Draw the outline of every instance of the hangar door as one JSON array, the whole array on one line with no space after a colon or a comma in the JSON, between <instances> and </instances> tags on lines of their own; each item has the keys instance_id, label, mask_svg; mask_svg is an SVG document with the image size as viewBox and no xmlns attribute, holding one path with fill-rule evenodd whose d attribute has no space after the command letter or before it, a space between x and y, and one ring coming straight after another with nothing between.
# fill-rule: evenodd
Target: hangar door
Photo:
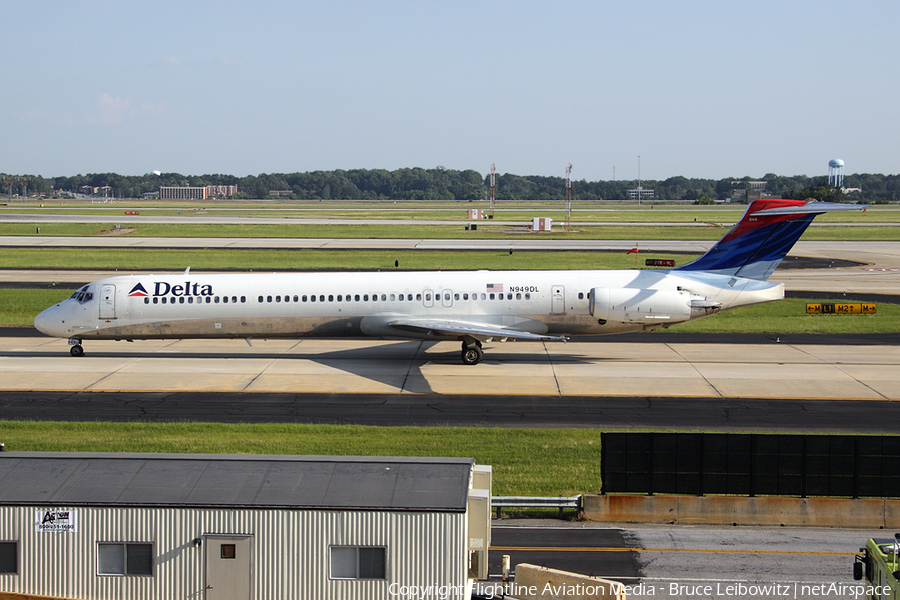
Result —
<instances>
[{"instance_id":1,"label":"hangar door","mask_svg":"<svg viewBox=\"0 0 900 600\"><path fill-rule=\"evenodd\" d=\"M206 554L206 577L205 600L250 600L251 556L252 538L247 536L208 535L205 538Z\"/></svg>"}]
</instances>

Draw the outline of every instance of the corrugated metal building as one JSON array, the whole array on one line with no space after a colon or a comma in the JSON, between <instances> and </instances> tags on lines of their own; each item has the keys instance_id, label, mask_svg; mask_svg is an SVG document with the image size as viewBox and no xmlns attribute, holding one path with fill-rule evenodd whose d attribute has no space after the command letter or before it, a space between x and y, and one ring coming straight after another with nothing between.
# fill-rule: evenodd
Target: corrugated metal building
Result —
<instances>
[{"instance_id":1,"label":"corrugated metal building","mask_svg":"<svg viewBox=\"0 0 900 600\"><path fill-rule=\"evenodd\" d=\"M284 598L377 600L402 597L411 586L443 586L448 598L467 598L471 575L485 574L486 552L490 542L490 467L475 466L473 458L424 458L4 452L0 454L0 591L81 599L120 598L160 599L189 598L214 600Z\"/></svg>"}]
</instances>

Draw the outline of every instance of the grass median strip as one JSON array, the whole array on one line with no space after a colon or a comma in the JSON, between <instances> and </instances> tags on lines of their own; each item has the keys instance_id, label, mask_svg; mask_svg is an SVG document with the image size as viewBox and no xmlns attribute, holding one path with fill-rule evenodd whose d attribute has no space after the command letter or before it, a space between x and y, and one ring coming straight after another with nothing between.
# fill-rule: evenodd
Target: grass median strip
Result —
<instances>
[{"instance_id":1,"label":"grass median strip","mask_svg":"<svg viewBox=\"0 0 900 600\"><path fill-rule=\"evenodd\" d=\"M600 492L600 431L589 429L536 429L421 427L376 427L351 425L269 424L52 422L0 421L0 439L8 451L126 452L179 453L225 453L266 454L475 457L477 464L493 465L494 495L569 495Z\"/></svg>"},{"instance_id":2,"label":"grass median strip","mask_svg":"<svg viewBox=\"0 0 900 600\"><path fill-rule=\"evenodd\" d=\"M722 224L715 222L665 226L652 224L624 225L573 223L571 232L566 232L560 225L550 232L533 233L528 230L526 222L504 225L480 222L476 231L465 230L465 221L449 225L421 225L412 220L409 224L399 225L345 224L305 224L301 222L275 225L250 223L244 224L163 224L116 221L126 233L114 234L123 238L209 238L270 239L274 238L299 239L463 239L472 241L504 239L511 240L680 240L714 241L720 239L729 229L733 221ZM72 244L78 246L80 238L114 235L111 224L57 223L0 223L0 236L34 236L40 228L40 236L73 237ZM897 239L898 227L873 225L859 226L837 225L821 227L814 224L804 234L804 240L835 241L893 241Z\"/></svg>"},{"instance_id":3,"label":"grass median strip","mask_svg":"<svg viewBox=\"0 0 900 600\"><path fill-rule=\"evenodd\" d=\"M683 265L698 255L655 253L649 248L639 253L639 259L624 252L568 251L507 251L387 250L326 250L304 249L291 250L239 249L84 248L74 251L70 248L22 248L0 253L0 269L66 269L117 270L126 274L130 270L183 271L189 265L193 270L264 271L331 270L395 270L395 260L401 270L459 270L482 269L496 270L573 269L615 269L644 268L644 259L671 259Z\"/></svg>"}]
</instances>

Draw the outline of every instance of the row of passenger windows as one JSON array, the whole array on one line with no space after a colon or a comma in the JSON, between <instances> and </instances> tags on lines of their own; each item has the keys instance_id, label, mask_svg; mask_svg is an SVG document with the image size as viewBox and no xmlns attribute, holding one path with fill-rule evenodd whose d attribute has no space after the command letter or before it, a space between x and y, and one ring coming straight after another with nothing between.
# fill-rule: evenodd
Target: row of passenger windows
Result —
<instances>
[{"instance_id":1,"label":"row of passenger windows","mask_svg":"<svg viewBox=\"0 0 900 600\"><path fill-rule=\"evenodd\" d=\"M274 303L339 302L359 302L378 301L387 302L422 301L423 294L392 294L387 294L305 295L294 295L258 296L258 303ZM443 292L443 302L449 302L452 294L453 301L504 300L531 300L531 293L459 293ZM144 297L144 304L195 304L195 296L183 296L170 298L164 297ZM206 296L196 298L196 304L225 303L246 303L246 296ZM441 301L441 294L424 293L425 302ZM583 291L577 294L578 299L583 299L587 296Z\"/></svg>"},{"instance_id":2,"label":"row of passenger windows","mask_svg":"<svg viewBox=\"0 0 900 600\"><path fill-rule=\"evenodd\" d=\"M246 303L246 297L242 295L239 299L236 295L231 297L225 296L221 297L217 296L196 297L196 304L223 303ZM152 297L152 304L176 304L176 297L169 298L164 296L160 298L158 297ZM177 298L177 304L195 304L195 296L182 296ZM145 296L144 303L151 304L151 298Z\"/></svg>"},{"instance_id":3,"label":"row of passenger windows","mask_svg":"<svg viewBox=\"0 0 900 600\"><path fill-rule=\"evenodd\" d=\"M326 302L357 302L380 301L384 302L407 301L422 301L423 294L381 294L377 294L315 295L294 295L258 296L258 303L278 303L283 302L287 303ZM504 294L500 293L480 293L480 300L514 300L531 299L531 293ZM451 300L451 295L454 301L479 301L479 293L459 293L443 292L443 301L447 302ZM426 303L441 301L441 294L424 293L424 297Z\"/></svg>"}]
</instances>

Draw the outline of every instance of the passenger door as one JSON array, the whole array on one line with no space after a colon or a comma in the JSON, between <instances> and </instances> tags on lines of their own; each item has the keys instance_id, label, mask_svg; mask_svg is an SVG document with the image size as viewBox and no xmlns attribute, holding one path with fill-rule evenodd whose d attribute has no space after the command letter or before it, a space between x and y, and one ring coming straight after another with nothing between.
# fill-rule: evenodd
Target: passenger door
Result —
<instances>
[{"instance_id":1,"label":"passenger door","mask_svg":"<svg viewBox=\"0 0 900 600\"><path fill-rule=\"evenodd\" d=\"M565 288L561 285L556 285L551 287L551 314L565 314L566 311L565 306Z\"/></svg>"},{"instance_id":2,"label":"passenger door","mask_svg":"<svg viewBox=\"0 0 900 600\"><path fill-rule=\"evenodd\" d=\"M116 285L106 284L100 287L100 299L99 318L107 320L112 319L116 319Z\"/></svg>"}]
</instances>

